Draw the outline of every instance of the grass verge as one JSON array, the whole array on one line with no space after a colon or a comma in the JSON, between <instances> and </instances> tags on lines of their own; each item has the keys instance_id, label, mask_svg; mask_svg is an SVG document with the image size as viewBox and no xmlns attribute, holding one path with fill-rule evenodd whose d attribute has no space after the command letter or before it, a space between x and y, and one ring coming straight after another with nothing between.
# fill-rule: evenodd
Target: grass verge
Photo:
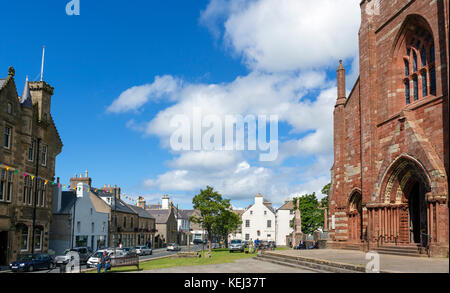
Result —
<instances>
[{"instance_id":1,"label":"grass verge","mask_svg":"<svg viewBox=\"0 0 450 293\"><path fill-rule=\"evenodd\" d=\"M210 265L214 264L231 263L239 259L243 259L255 257L257 254L252 254L236 252L230 253L228 249L216 249L212 251L211 258L205 258L204 256L205 252L201 252L202 256L201 258L176 258L178 257L165 258L154 260L145 261L140 263L140 271L144 271L158 269L169 268L174 267L193 266ZM129 267L125 267L113 268L110 272L132 272L137 270L136 267L131 266ZM91 271L87 273L96 273L96 271Z\"/></svg>"}]
</instances>

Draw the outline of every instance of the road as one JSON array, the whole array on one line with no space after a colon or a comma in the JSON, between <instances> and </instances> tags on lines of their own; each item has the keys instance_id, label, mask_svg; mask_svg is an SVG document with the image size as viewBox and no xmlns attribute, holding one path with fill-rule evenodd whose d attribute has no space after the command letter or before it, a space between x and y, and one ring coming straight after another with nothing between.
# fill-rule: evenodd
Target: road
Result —
<instances>
[{"instance_id":1,"label":"road","mask_svg":"<svg viewBox=\"0 0 450 293\"><path fill-rule=\"evenodd\" d=\"M152 260L150 259L161 257L173 255L177 254L178 251L167 251L166 248L161 248L157 249L154 249L152 255L142 256L141 255L140 260ZM57 269L49 270L43 270L32 272L35 273L60 273L60 268L55 268ZM203 247L202 245L191 245L190 250L193 251L201 251ZM182 246L180 251L187 251L187 246ZM87 269L86 265L82 265L80 270ZM206 246L205 244L205 248L206 250Z\"/></svg>"}]
</instances>

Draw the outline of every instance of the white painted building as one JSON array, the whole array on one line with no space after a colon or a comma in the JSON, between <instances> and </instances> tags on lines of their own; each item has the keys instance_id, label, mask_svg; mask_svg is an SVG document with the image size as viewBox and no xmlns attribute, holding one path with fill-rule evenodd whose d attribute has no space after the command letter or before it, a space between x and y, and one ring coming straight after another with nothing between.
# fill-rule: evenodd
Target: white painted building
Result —
<instances>
[{"instance_id":1,"label":"white painted building","mask_svg":"<svg viewBox=\"0 0 450 293\"><path fill-rule=\"evenodd\" d=\"M256 240L256 239L268 241L275 241L276 235L276 214L272 207L271 203L269 201L265 201L261 193L255 196L255 201L253 205L246 209L242 216L242 232L243 240Z\"/></svg>"},{"instance_id":2,"label":"white painted building","mask_svg":"<svg viewBox=\"0 0 450 293\"><path fill-rule=\"evenodd\" d=\"M88 184L84 183L78 183L76 191L61 192L61 188L54 187L54 194L53 219L50 241L50 248L58 254L62 254L65 249L83 246L91 247L94 251L100 247L104 247L108 246L108 213L101 208L102 200L92 193Z\"/></svg>"},{"instance_id":3,"label":"white painted building","mask_svg":"<svg viewBox=\"0 0 450 293\"><path fill-rule=\"evenodd\" d=\"M289 243L286 243L286 236L291 235L293 231L293 228L291 228L291 220L295 217L293 201L287 199L284 205L279 208L276 213L276 237L275 241L277 246L282 246L289 245Z\"/></svg>"}]
</instances>

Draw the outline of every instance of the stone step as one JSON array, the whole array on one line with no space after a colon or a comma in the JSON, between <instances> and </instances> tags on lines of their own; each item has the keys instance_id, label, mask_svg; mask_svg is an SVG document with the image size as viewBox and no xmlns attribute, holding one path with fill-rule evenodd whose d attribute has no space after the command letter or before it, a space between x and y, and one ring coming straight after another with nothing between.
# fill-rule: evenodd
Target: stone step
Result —
<instances>
[{"instance_id":1,"label":"stone step","mask_svg":"<svg viewBox=\"0 0 450 293\"><path fill-rule=\"evenodd\" d=\"M364 268L356 268L357 266L341 264L331 262L322 260L308 259L300 257L293 257L281 255L271 254L265 254L259 255L257 259L264 261L275 262L281 265L293 266L301 268L318 272L327 273L360 273L364 271Z\"/></svg>"}]
</instances>

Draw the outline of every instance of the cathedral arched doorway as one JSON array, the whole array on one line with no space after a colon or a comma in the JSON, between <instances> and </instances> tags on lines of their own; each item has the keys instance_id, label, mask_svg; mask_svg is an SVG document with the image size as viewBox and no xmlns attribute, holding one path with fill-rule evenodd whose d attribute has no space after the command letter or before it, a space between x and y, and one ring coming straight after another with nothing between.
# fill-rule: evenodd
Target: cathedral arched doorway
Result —
<instances>
[{"instance_id":1,"label":"cathedral arched doorway","mask_svg":"<svg viewBox=\"0 0 450 293\"><path fill-rule=\"evenodd\" d=\"M348 220L348 224L349 242L360 242L362 238L362 222L363 224L362 215L362 194L358 191L352 192L349 202Z\"/></svg>"},{"instance_id":2,"label":"cathedral arched doorway","mask_svg":"<svg viewBox=\"0 0 450 293\"><path fill-rule=\"evenodd\" d=\"M430 180L422 164L413 158L406 157L402 157L393 164L387 173L383 184L384 188L382 195L382 203L369 211L369 218L371 229L376 238L385 243L392 243L415 244L423 246L427 245L430 227L429 218L431 205L427 201L427 194L431 191Z\"/></svg>"}]
</instances>

